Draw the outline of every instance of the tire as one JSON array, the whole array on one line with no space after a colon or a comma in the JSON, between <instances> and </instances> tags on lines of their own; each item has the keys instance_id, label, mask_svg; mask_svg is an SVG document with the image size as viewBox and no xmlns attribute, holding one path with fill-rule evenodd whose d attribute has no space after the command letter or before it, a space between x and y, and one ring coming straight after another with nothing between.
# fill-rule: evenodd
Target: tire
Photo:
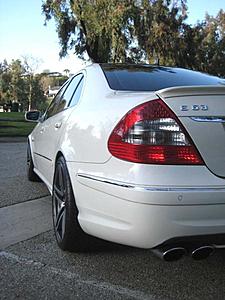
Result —
<instances>
[{"instance_id":1,"label":"tire","mask_svg":"<svg viewBox=\"0 0 225 300\"><path fill-rule=\"evenodd\" d=\"M32 158L31 151L29 143L28 142L27 149L27 176L28 180L34 182L41 181L37 174L34 171L34 166Z\"/></svg>"},{"instance_id":2,"label":"tire","mask_svg":"<svg viewBox=\"0 0 225 300\"><path fill-rule=\"evenodd\" d=\"M85 252L91 249L90 245L92 237L83 232L79 224L78 219L78 210L75 203L74 195L69 175L66 164L65 160L62 156L58 158L56 163L53 183L52 204L52 208L53 224L56 240L59 247L63 250L74 252Z\"/></svg>"}]
</instances>

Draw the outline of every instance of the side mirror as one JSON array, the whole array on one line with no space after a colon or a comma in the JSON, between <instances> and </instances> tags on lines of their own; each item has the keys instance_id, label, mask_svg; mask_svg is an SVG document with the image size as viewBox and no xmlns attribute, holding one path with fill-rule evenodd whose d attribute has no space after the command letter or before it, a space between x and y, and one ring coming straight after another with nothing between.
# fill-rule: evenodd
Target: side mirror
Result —
<instances>
[{"instance_id":1,"label":"side mirror","mask_svg":"<svg viewBox=\"0 0 225 300\"><path fill-rule=\"evenodd\" d=\"M27 121L34 122L38 122L41 116L41 112L39 111L29 111L25 113L25 120Z\"/></svg>"}]
</instances>

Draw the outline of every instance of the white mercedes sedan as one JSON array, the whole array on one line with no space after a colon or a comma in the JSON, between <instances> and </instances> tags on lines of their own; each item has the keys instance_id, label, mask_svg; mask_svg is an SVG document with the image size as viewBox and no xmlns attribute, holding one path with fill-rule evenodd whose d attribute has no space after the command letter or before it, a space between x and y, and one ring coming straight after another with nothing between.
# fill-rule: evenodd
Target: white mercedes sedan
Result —
<instances>
[{"instance_id":1,"label":"white mercedes sedan","mask_svg":"<svg viewBox=\"0 0 225 300\"><path fill-rule=\"evenodd\" d=\"M28 180L34 181L40 178L47 186L52 195L53 221L56 240L61 249L71 251L90 251L95 237L121 244L150 249L166 261L176 260L189 253L194 259L206 258L216 250L225 247L225 80L217 77L184 69L149 65L93 64L80 71L63 85L43 115L36 111L26 113L26 120L39 122L28 138L27 163Z\"/></svg>"}]
</instances>

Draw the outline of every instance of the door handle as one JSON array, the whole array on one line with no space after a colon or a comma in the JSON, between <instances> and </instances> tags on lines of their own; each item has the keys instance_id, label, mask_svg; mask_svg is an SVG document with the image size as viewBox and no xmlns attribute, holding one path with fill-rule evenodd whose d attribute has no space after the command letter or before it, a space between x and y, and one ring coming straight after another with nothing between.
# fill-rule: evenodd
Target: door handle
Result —
<instances>
[{"instance_id":1,"label":"door handle","mask_svg":"<svg viewBox=\"0 0 225 300\"><path fill-rule=\"evenodd\" d=\"M56 123L55 124L55 128L58 129L61 127L62 123L63 122L58 122Z\"/></svg>"},{"instance_id":2,"label":"door handle","mask_svg":"<svg viewBox=\"0 0 225 300\"><path fill-rule=\"evenodd\" d=\"M44 132L44 128L43 126L40 130L40 133L43 133Z\"/></svg>"}]
</instances>

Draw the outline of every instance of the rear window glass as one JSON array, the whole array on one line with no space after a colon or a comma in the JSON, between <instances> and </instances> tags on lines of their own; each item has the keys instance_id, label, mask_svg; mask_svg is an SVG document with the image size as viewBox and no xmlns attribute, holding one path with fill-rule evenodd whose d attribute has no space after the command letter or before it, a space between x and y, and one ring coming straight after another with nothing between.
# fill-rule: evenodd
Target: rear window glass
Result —
<instances>
[{"instance_id":1,"label":"rear window glass","mask_svg":"<svg viewBox=\"0 0 225 300\"><path fill-rule=\"evenodd\" d=\"M101 66L111 89L115 90L138 91L156 91L165 88L178 86L213 85L225 85L225 79L213 76L199 72L178 68L162 67L158 66L142 65L129 65L101 64Z\"/></svg>"}]
</instances>

